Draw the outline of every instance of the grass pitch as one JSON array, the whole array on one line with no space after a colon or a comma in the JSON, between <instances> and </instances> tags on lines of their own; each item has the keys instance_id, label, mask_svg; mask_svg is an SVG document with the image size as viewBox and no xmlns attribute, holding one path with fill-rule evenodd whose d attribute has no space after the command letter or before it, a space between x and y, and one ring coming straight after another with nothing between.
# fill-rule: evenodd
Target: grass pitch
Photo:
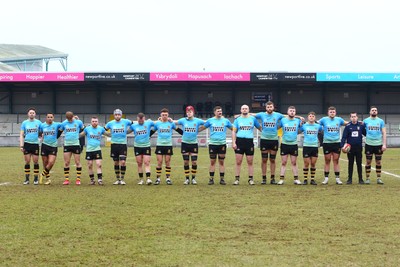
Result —
<instances>
[{"instance_id":1,"label":"grass pitch","mask_svg":"<svg viewBox=\"0 0 400 267\"><path fill-rule=\"evenodd\" d=\"M103 169L106 186L88 186L89 181L84 159L82 185L63 186L62 150L52 171L52 186L23 186L23 157L18 148L0 148L0 154L0 266L76 266L80 265L99 266L400 266L400 186L399 149L390 149L383 155L383 179L386 185L380 186L375 183L375 171L372 172L372 185L335 185L332 171L329 185L323 187L320 183L323 179L323 156L319 158L317 173L319 186L296 186L292 184L292 176L289 165L287 169L287 180L284 186L260 185L260 156L258 150L255 156L255 174L256 186L247 186L247 168L243 165L241 186L233 186L234 176L234 155L232 149L228 151L226 163L226 186L216 185L208 186L208 154L206 149L199 150L198 186L184 186L182 160L178 148L174 150L172 174L173 186L167 186L164 179L160 186L137 186L137 177L132 148L129 149L126 186L111 186L114 179L112 163L107 147L103 151ZM341 177L344 182L347 176L347 159L342 154ZM303 166L301 155L298 159L299 174Z\"/></svg>"}]
</instances>

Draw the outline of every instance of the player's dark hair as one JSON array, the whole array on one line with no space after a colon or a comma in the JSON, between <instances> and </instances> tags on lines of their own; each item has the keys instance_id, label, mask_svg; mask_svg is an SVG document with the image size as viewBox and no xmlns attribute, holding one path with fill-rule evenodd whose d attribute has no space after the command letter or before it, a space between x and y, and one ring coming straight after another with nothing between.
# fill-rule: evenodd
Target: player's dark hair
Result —
<instances>
[{"instance_id":1,"label":"player's dark hair","mask_svg":"<svg viewBox=\"0 0 400 267\"><path fill-rule=\"evenodd\" d=\"M163 108L162 110L161 108L161 113L169 113L169 110L167 108Z\"/></svg>"},{"instance_id":2,"label":"player's dark hair","mask_svg":"<svg viewBox=\"0 0 400 267\"><path fill-rule=\"evenodd\" d=\"M92 119L98 119L98 117L96 116L92 116L91 120Z\"/></svg>"},{"instance_id":3,"label":"player's dark hair","mask_svg":"<svg viewBox=\"0 0 400 267\"><path fill-rule=\"evenodd\" d=\"M290 106L289 105L288 110L291 109L296 109L295 106Z\"/></svg>"},{"instance_id":4,"label":"player's dark hair","mask_svg":"<svg viewBox=\"0 0 400 267\"><path fill-rule=\"evenodd\" d=\"M222 108L221 106L215 106L214 108L214 112L219 109L223 109Z\"/></svg>"},{"instance_id":5,"label":"player's dark hair","mask_svg":"<svg viewBox=\"0 0 400 267\"><path fill-rule=\"evenodd\" d=\"M314 115L315 117L316 113L313 111L311 111L307 114L310 115Z\"/></svg>"},{"instance_id":6,"label":"player's dark hair","mask_svg":"<svg viewBox=\"0 0 400 267\"><path fill-rule=\"evenodd\" d=\"M328 109L328 111L331 110L335 110L336 112L336 108L334 106L330 106Z\"/></svg>"},{"instance_id":7,"label":"player's dark hair","mask_svg":"<svg viewBox=\"0 0 400 267\"><path fill-rule=\"evenodd\" d=\"M355 114L357 117L357 112L350 112L350 118L352 114Z\"/></svg>"},{"instance_id":8,"label":"player's dark hair","mask_svg":"<svg viewBox=\"0 0 400 267\"><path fill-rule=\"evenodd\" d=\"M28 107L27 113L29 113L29 111L33 110L36 114L36 109L32 107L30 107L29 109Z\"/></svg>"},{"instance_id":9,"label":"player's dark hair","mask_svg":"<svg viewBox=\"0 0 400 267\"><path fill-rule=\"evenodd\" d=\"M273 105L274 107L274 103L271 101L269 101L265 104L268 105Z\"/></svg>"}]
</instances>

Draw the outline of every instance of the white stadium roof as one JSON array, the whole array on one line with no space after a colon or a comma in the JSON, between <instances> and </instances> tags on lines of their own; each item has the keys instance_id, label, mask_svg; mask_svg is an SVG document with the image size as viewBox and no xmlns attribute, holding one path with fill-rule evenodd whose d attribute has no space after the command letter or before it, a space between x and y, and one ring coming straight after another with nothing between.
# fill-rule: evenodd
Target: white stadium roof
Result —
<instances>
[{"instance_id":1,"label":"white stadium roof","mask_svg":"<svg viewBox=\"0 0 400 267\"><path fill-rule=\"evenodd\" d=\"M30 62L35 62L44 61L46 65L46 70L49 60L59 60L63 66L66 71L66 63L63 62L67 60L68 54L52 49L38 45L29 45L7 44L0 44L0 71L4 72L7 71L21 71L21 68L16 67L15 64Z\"/></svg>"}]
</instances>

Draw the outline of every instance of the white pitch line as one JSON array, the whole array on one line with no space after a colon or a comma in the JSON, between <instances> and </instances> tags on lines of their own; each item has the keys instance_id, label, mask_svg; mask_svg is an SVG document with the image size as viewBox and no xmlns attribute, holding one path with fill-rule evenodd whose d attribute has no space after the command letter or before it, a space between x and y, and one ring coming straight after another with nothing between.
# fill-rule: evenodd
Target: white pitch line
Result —
<instances>
[{"instance_id":1,"label":"white pitch line","mask_svg":"<svg viewBox=\"0 0 400 267\"><path fill-rule=\"evenodd\" d=\"M5 183L0 183L0 186L4 186L11 185L11 182L3 182Z\"/></svg>"},{"instance_id":2,"label":"white pitch line","mask_svg":"<svg viewBox=\"0 0 400 267\"><path fill-rule=\"evenodd\" d=\"M383 173L387 175L392 176L396 178L399 178L400 180L400 175L399 175L385 171L381 171L381 173ZM339 160L347 162L349 161L346 159L339 158ZM377 169L371 166L372 171L373 170L375 170ZM324 157L324 154L318 154L323 157ZM362 164L363 167L365 167L365 164Z\"/></svg>"},{"instance_id":3,"label":"white pitch line","mask_svg":"<svg viewBox=\"0 0 400 267\"><path fill-rule=\"evenodd\" d=\"M400 179L400 175L399 175L385 171L381 171L381 173L383 173L387 175L395 177ZM339 159L343 161L348 162L348 160L340 158ZM371 166L372 171L373 170L375 170L377 169ZM365 164L362 164L363 167L365 167Z\"/></svg>"}]
</instances>

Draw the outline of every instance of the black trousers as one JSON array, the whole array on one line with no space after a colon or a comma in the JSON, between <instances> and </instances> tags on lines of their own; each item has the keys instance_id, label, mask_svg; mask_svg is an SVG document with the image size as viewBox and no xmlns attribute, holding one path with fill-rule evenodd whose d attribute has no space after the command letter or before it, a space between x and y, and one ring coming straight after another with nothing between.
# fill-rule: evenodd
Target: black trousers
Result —
<instances>
[{"instance_id":1,"label":"black trousers","mask_svg":"<svg viewBox=\"0 0 400 267\"><path fill-rule=\"evenodd\" d=\"M351 148L351 150L347 153L348 163L348 179L351 180L352 180L353 172L354 161L356 161L357 171L359 180L363 179L362 178L362 148L361 144L360 146L353 145Z\"/></svg>"}]
</instances>

